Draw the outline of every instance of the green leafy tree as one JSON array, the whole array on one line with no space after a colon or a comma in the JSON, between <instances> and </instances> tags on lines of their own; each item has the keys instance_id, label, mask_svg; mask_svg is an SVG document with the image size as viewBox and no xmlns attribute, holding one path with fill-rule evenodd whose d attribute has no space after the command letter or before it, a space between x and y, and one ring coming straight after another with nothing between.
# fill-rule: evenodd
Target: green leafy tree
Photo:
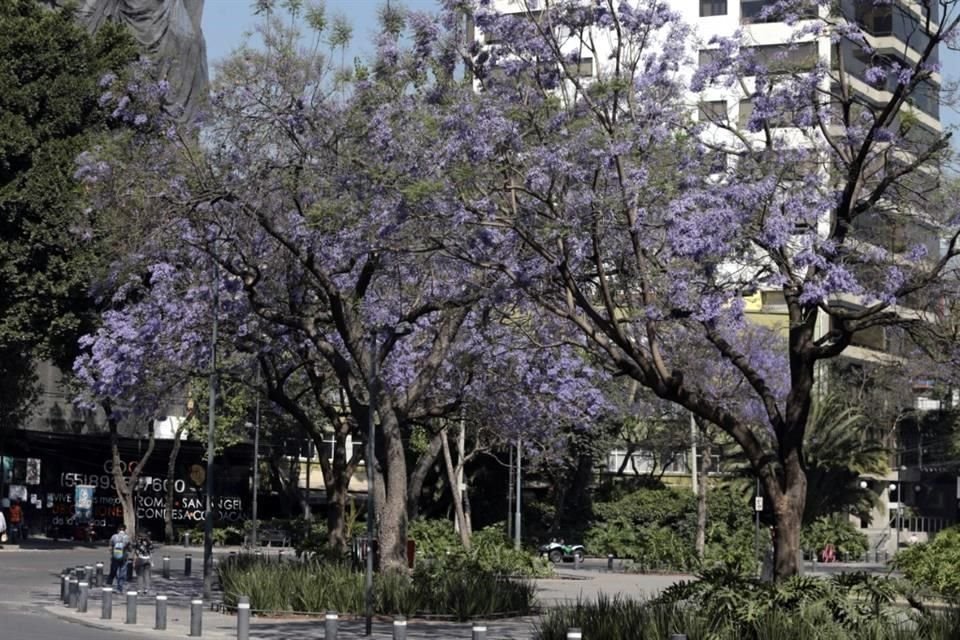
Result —
<instances>
[{"instance_id":1,"label":"green leafy tree","mask_svg":"<svg viewBox=\"0 0 960 640\"><path fill-rule=\"evenodd\" d=\"M99 81L106 73L120 73L136 55L133 41L118 27L106 27L93 36L75 24L68 9L49 10L34 0L6 0L0 3L0 292L0 406L0 425L17 424L24 416L34 396L33 357L50 357L58 364L73 362L77 336L87 329L95 316L89 290L90 275L100 263L96 239L78 235L85 226L81 188L73 178L76 156L94 143L95 137L106 130L108 115L99 105Z\"/></svg>"}]
</instances>

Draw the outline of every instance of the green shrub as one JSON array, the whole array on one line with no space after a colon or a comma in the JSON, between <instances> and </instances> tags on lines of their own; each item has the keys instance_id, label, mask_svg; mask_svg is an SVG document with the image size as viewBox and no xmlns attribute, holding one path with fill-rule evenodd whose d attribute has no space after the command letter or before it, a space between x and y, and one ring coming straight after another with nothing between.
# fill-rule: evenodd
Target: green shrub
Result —
<instances>
[{"instance_id":1,"label":"green shrub","mask_svg":"<svg viewBox=\"0 0 960 640\"><path fill-rule=\"evenodd\" d=\"M469 550L465 549L449 521L420 519L410 522L408 530L408 537L416 542L416 555L419 561L443 560L452 556L466 562L473 563L482 570L497 574L527 577L541 577L553 574L551 563L536 554L523 549L515 549L512 542L506 538L503 525L492 525L473 533Z\"/></svg>"},{"instance_id":2,"label":"green shrub","mask_svg":"<svg viewBox=\"0 0 960 640\"><path fill-rule=\"evenodd\" d=\"M462 620L502 613L528 614L534 604L534 586L527 581L512 579L485 569L463 556L451 556L445 559L422 563L412 577L401 573L378 574L373 582L376 613L412 615L422 613ZM330 610L346 613L360 613L364 607L364 574L342 563L319 562L312 560L282 562L278 560L242 555L237 558L220 563L218 571L226 605L235 607L240 595L249 595L253 610L261 612L301 612L320 613Z\"/></svg>"},{"instance_id":3,"label":"green shrub","mask_svg":"<svg viewBox=\"0 0 960 640\"><path fill-rule=\"evenodd\" d=\"M541 640L564 640L567 628L579 627L590 640L641 640L667 638L682 632L691 640L890 640L958 640L960 609L941 612L901 610L893 605L899 587L895 581L865 574L849 574L832 580L799 576L774 585L762 583L735 567L716 567L703 572L699 580L677 584L663 592L656 600L648 601L601 597L592 603L582 603L548 610L538 625L536 637Z\"/></svg>"},{"instance_id":4,"label":"green shrub","mask_svg":"<svg viewBox=\"0 0 960 640\"><path fill-rule=\"evenodd\" d=\"M660 485L641 487L629 492L615 492L611 501L594 503L595 521L586 533L585 544L590 553L601 555L613 554L617 557L633 560L640 571L660 570L691 571L700 567L700 560L695 556L694 540L696 529L696 500L690 491ZM708 512L705 557L707 566L722 564L744 564L753 562L753 529L751 508L745 500L718 486L708 494Z\"/></svg>"},{"instance_id":5,"label":"green shrub","mask_svg":"<svg viewBox=\"0 0 960 640\"><path fill-rule=\"evenodd\" d=\"M233 526L219 526L213 528L212 535L214 545L218 546L233 545L239 545L243 543L244 537L244 529ZM195 527L180 529L178 535L181 536L186 533L190 534L192 544L202 543L205 535L205 529L203 524Z\"/></svg>"},{"instance_id":6,"label":"green shrub","mask_svg":"<svg viewBox=\"0 0 960 640\"><path fill-rule=\"evenodd\" d=\"M960 598L960 573L957 569L960 565L960 526L940 531L930 542L915 545L899 551L894 559L894 566L903 572L906 578L920 589L926 589L953 600Z\"/></svg>"},{"instance_id":7,"label":"green shrub","mask_svg":"<svg viewBox=\"0 0 960 640\"><path fill-rule=\"evenodd\" d=\"M811 523L804 526L801 532L801 545L802 549L813 554L819 554L827 544L832 544L836 551L837 558L859 559L868 551L868 538L844 514L819 518Z\"/></svg>"}]
</instances>

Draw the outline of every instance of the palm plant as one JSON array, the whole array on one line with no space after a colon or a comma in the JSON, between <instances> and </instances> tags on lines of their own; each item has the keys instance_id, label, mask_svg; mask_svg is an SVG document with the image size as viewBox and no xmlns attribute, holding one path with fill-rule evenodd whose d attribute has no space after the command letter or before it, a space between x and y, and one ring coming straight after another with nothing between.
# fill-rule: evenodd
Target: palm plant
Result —
<instances>
[{"instance_id":1,"label":"palm plant","mask_svg":"<svg viewBox=\"0 0 960 640\"><path fill-rule=\"evenodd\" d=\"M804 524L829 515L843 513L869 518L871 511L878 503L878 495L868 487L861 487L859 479L865 475L883 476L888 472L890 451L869 428L869 420L860 406L850 403L845 396L834 394L814 399L810 412L804 446L808 488Z\"/></svg>"}]
</instances>

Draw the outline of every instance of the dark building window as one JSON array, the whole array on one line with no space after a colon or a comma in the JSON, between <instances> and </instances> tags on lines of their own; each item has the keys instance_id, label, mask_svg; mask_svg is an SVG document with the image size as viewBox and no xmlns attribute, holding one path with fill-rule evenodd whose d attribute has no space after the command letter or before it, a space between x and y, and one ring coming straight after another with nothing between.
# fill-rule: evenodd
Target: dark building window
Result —
<instances>
[{"instance_id":1,"label":"dark building window","mask_svg":"<svg viewBox=\"0 0 960 640\"><path fill-rule=\"evenodd\" d=\"M761 18L761 14L766 7L776 5L778 0L741 0L740 6L741 12L741 23L747 24L752 23L778 22L783 20L783 12L779 11L769 12ZM808 18L817 17L816 8L812 6L804 8L801 17Z\"/></svg>"},{"instance_id":2,"label":"dark building window","mask_svg":"<svg viewBox=\"0 0 960 640\"><path fill-rule=\"evenodd\" d=\"M702 122L726 123L728 118L727 107L727 103L723 100L717 101L704 101L699 104L699 117Z\"/></svg>"},{"instance_id":3,"label":"dark building window","mask_svg":"<svg viewBox=\"0 0 960 640\"><path fill-rule=\"evenodd\" d=\"M901 6L894 4L877 5L871 0L855 0L851 8L849 1L844 4L844 15L848 18L852 17L867 33L877 37L894 36L917 51L924 51L929 43L930 39L924 28L926 20L921 20L911 11ZM938 49L934 49L931 54L929 62L939 62ZM936 28L936 19L931 24Z\"/></svg>"},{"instance_id":4,"label":"dark building window","mask_svg":"<svg viewBox=\"0 0 960 640\"><path fill-rule=\"evenodd\" d=\"M704 66L712 63L719 52L717 49L700 49L698 53L698 62L699 66Z\"/></svg>"},{"instance_id":5,"label":"dark building window","mask_svg":"<svg viewBox=\"0 0 960 640\"><path fill-rule=\"evenodd\" d=\"M565 66L567 74L574 77L589 77L593 76L593 59L590 57L582 57L577 61L568 62Z\"/></svg>"},{"instance_id":6,"label":"dark building window","mask_svg":"<svg viewBox=\"0 0 960 640\"><path fill-rule=\"evenodd\" d=\"M750 47L749 51L754 57L755 62L763 66L768 73L793 73L813 70L818 60L818 51L816 42L804 42L806 43L790 44L762 45Z\"/></svg>"},{"instance_id":7,"label":"dark building window","mask_svg":"<svg viewBox=\"0 0 960 640\"><path fill-rule=\"evenodd\" d=\"M700 17L721 16L727 14L727 0L700 0Z\"/></svg>"}]
</instances>

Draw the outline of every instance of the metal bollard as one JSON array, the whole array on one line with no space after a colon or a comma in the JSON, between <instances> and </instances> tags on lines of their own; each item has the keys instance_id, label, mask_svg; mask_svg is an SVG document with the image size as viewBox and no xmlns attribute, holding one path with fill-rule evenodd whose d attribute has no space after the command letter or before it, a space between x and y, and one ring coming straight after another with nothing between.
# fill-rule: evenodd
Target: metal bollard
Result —
<instances>
[{"instance_id":1,"label":"metal bollard","mask_svg":"<svg viewBox=\"0 0 960 640\"><path fill-rule=\"evenodd\" d=\"M67 604L68 608L76 609L79 595L79 580L75 577L71 577L69 581L68 601Z\"/></svg>"},{"instance_id":2,"label":"metal bollard","mask_svg":"<svg viewBox=\"0 0 960 640\"><path fill-rule=\"evenodd\" d=\"M163 595L156 595L155 620L155 630L166 630L167 624L167 596Z\"/></svg>"},{"instance_id":3,"label":"metal bollard","mask_svg":"<svg viewBox=\"0 0 960 640\"><path fill-rule=\"evenodd\" d=\"M78 596L77 611L80 613L86 613L88 608L89 582L80 582L78 585L79 592Z\"/></svg>"},{"instance_id":4,"label":"metal bollard","mask_svg":"<svg viewBox=\"0 0 960 640\"><path fill-rule=\"evenodd\" d=\"M614 568L614 554L608 554L607 559L607 570L612 572Z\"/></svg>"},{"instance_id":5,"label":"metal bollard","mask_svg":"<svg viewBox=\"0 0 960 640\"><path fill-rule=\"evenodd\" d=\"M487 627L484 625L474 624L472 628L472 640L486 640L487 636Z\"/></svg>"},{"instance_id":6,"label":"metal bollard","mask_svg":"<svg viewBox=\"0 0 960 640\"><path fill-rule=\"evenodd\" d=\"M566 636L567 640L582 640L582 634L580 628L569 628Z\"/></svg>"},{"instance_id":7,"label":"metal bollard","mask_svg":"<svg viewBox=\"0 0 960 640\"><path fill-rule=\"evenodd\" d=\"M193 637L198 637L202 636L202 619L203 599L195 599L191 600L190 613L190 631L189 635Z\"/></svg>"},{"instance_id":8,"label":"metal bollard","mask_svg":"<svg viewBox=\"0 0 960 640\"><path fill-rule=\"evenodd\" d=\"M169 580L170 578L170 556L163 556L162 561L162 574L163 578Z\"/></svg>"},{"instance_id":9,"label":"metal bollard","mask_svg":"<svg viewBox=\"0 0 960 640\"><path fill-rule=\"evenodd\" d=\"M191 575L192 561L192 557L191 553L186 553L184 560L184 574L187 578Z\"/></svg>"},{"instance_id":10,"label":"metal bollard","mask_svg":"<svg viewBox=\"0 0 960 640\"><path fill-rule=\"evenodd\" d=\"M284 550L281 548L278 553L278 561L282 562L284 557Z\"/></svg>"},{"instance_id":11,"label":"metal bollard","mask_svg":"<svg viewBox=\"0 0 960 640\"><path fill-rule=\"evenodd\" d=\"M229 559L231 562L237 559L237 552L235 551L230 551L229 554Z\"/></svg>"},{"instance_id":12,"label":"metal bollard","mask_svg":"<svg viewBox=\"0 0 960 640\"><path fill-rule=\"evenodd\" d=\"M399 616L393 620L393 640L406 640L407 622L403 616Z\"/></svg>"},{"instance_id":13,"label":"metal bollard","mask_svg":"<svg viewBox=\"0 0 960 640\"><path fill-rule=\"evenodd\" d=\"M109 620L112 619L112 601L113 589L110 587L102 587L102 604L101 619Z\"/></svg>"},{"instance_id":14,"label":"metal bollard","mask_svg":"<svg viewBox=\"0 0 960 640\"><path fill-rule=\"evenodd\" d=\"M126 594L126 624L136 624L137 620L137 610L138 600L136 591L128 591Z\"/></svg>"},{"instance_id":15,"label":"metal bollard","mask_svg":"<svg viewBox=\"0 0 960 640\"><path fill-rule=\"evenodd\" d=\"M249 640L250 618L250 601L248 596L240 596L237 607L237 640Z\"/></svg>"},{"instance_id":16,"label":"metal bollard","mask_svg":"<svg viewBox=\"0 0 960 640\"><path fill-rule=\"evenodd\" d=\"M60 576L61 580L61 590L60 599L62 603L66 604L68 601L68 597L69 579L66 573L62 573Z\"/></svg>"},{"instance_id":17,"label":"metal bollard","mask_svg":"<svg viewBox=\"0 0 960 640\"><path fill-rule=\"evenodd\" d=\"M94 577L94 569L93 565L87 565L84 569L84 573L83 580L87 582L89 586Z\"/></svg>"},{"instance_id":18,"label":"metal bollard","mask_svg":"<svg viewBox=\"0 0 960 640\"><path fill-rule=\"evenodd\" d=\"M262 559L263 555L262 551L258 549L254 552L255 557L258 561Z\"/></svg>"},{"instance_id":19,"label":"metal bollard","mask_svg":"<svg viewBox=\"0 0 960 640\"><path fill-rule=\"evenodd\" d=\"M95 566L94 582L92 586L103 587L103 570L104 566L102 562L98 562Z\"/></svg>"},{"instance_id":20,"label":"metal bollard","mask_svg":"<svg viewBox=\"0 0 960 640\"><path fill-rule=\"evenodd\" d=\"M325 616L325 625L324 640L337 640L338 624L338 614L335 612L328 612Z\"/></svg>"}]
</instances>

